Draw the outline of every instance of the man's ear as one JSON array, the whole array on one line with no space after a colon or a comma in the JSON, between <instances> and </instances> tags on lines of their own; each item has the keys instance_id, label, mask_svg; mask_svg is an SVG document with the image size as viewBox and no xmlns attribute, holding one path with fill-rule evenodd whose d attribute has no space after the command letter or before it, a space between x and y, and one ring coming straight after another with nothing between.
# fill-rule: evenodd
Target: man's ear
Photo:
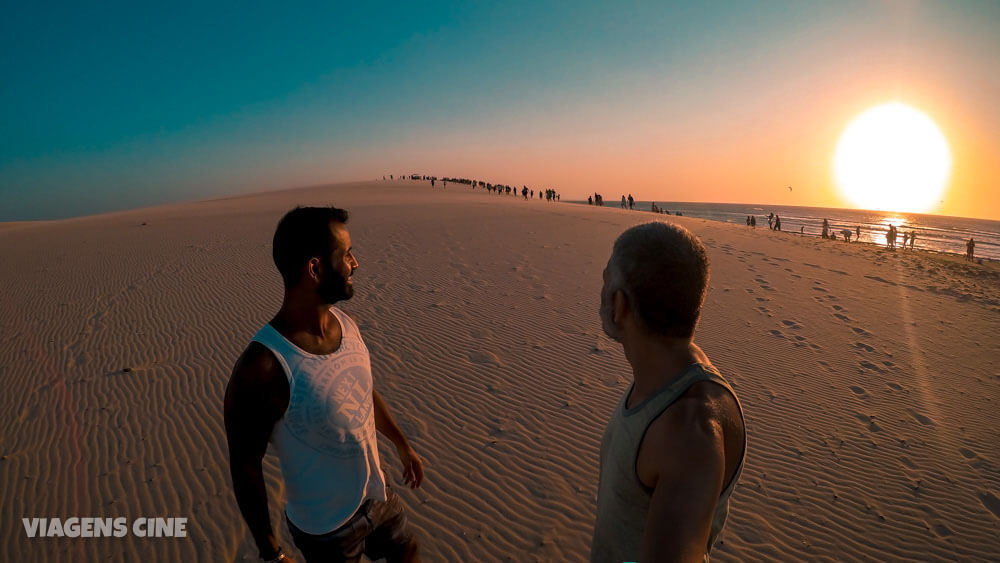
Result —
<instances>
[{"instance_id":1,"label":"man's ear","mask_svg":"<svg viewBox=\"0 0 1000 563\"><path fill-rule=\"evenodd\" d=\"M624 322L630 311L628 297L621 288L615 291L613 298L613 314L612 319L615 325L620 327L624 327Z\"/></svg>"},{"instance_id":2,"label":"man's ear","mask_svg":"<svg viewBox=\"0 0 1000 563\"><path fill-rule=\"evenodd\" d=\"M318 281L320 273L320 260L317 258L312 258L307 264L307 272L309 276Z\"/></svg>"}]
</instances>

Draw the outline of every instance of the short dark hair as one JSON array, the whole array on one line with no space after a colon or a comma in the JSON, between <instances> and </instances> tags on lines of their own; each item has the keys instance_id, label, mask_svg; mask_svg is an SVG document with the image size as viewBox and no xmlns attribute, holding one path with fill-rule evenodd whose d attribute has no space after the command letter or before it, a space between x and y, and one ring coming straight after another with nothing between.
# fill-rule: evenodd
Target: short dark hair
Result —
<instances>
[{"instance_id":1,"label":"short dark hair","mask_svg":"<svg viewBox=\"0 0 1000 563\"><path fill-rule=\"evenodd\" d=\"M620 235L614 244L611 261L618 278L618 289L624 290L634 310L645 327L651 332L671 337L686 338L692 337L701 313L709 277L709 264L706 249L698 238L682 226L663 222L651 222L630 228Z\"/></svg>"},{"instance_id":2,"label":"short dark hair","mask_svg":"<svg viewBox=\"0 0 1000 563\"><path fill-rule=\"evenodd\" d=\"M333 252L330 228L331 223L347 224L349 211L332 206L324 207L303 207L299 206L284 215L277 225L272 242L272 256L286 289L295 286L300 280L304 265L312 258L317 257L325 259Z\"/></svg>"}]
</instances>

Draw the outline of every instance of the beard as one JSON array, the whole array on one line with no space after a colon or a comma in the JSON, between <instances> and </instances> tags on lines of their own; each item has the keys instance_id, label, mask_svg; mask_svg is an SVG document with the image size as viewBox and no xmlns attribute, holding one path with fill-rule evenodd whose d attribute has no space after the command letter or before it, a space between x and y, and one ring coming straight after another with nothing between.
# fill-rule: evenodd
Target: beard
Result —
<instances>
[{"instance_id":1,"label":"beard","mask_svg":"<svg viewBox=\"0 0 1000 563\"><path fill-rule=\"evenodd\" d=\"M615 325L613 318L614 311L613 296L613 292L602 290L600 307L599 312L603 331L608 337L617 342L622 343L623 332L619 327Z\"/></svg>"},{"instance_id":2,"label":"beard","mask_svg":"<svg viewBox=\"0 0 1000 563\"><path fill-rule=\"evenodd\" d=\"M354 294L354 290L352 285L346 278L330 265L324 262L323 269L323 278L316 290L317 294L324 303L331 304L341 301L350 299Z\"/></svg>"}]
</instances>

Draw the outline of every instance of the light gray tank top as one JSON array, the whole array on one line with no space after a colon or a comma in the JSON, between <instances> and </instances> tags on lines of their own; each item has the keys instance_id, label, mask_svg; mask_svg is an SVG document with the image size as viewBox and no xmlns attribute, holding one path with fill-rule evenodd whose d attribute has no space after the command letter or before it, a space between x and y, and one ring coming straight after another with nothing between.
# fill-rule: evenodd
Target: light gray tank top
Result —
<instances>
[{"instance_id":1,"label":"light gray tank top","mask_svg":"<svg viewBox=\"0 0 1000 563\"><path fill-rule=\"evenodd\" d=\"M611 417L602 439L596 520L591 553L591 563L638 561L652 492L639 480L636 469L636 462L642 440L649 425L694 384L703 381L710 381L726 388L736 400L742 421L744 412L735 393L729 384L713 366L705 364L694 364L657 393L632 408L625 407L635 384L626 391ZM736 472L721 494L714 513L706 550L706 559L728 515L729 498L741 474L746 450L746 440Z\"/></svg>"},{"instance_id":2,"label":"light gray tank top","mask_svg":"<svg viewBox=\"0 0 1000 563\"><path fill-rule=\"evenodd\" d=\"M285 485L287 517L297 528L310 534L321 534L334 530L351 517L366 499L386 500L385 479L380 467L376 438L369 353L354 320L332 305L331 310L342 326L341 346L332 354L317 355L306 352L287 339L268 323L252 339L269 348L283 368L289 382L290 391L289 404L282 418L277 421L270 437L271 448L278 458Z\"/></svg>"}]
</instances>

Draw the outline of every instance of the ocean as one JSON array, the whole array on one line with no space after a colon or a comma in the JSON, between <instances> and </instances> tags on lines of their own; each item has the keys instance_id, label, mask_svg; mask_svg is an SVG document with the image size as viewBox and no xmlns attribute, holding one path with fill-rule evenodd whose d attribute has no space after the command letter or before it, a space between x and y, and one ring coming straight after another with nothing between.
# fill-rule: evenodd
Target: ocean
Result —
<instances>
[{"instance_id":1,"label":"ocean","mask_svg":"<svg viewBox=\"0 0 1000 563\"><path fill-rule=\"evenodd\" d=\"M841 230L851 229L853 242L855 228L861 226L861 243L885 245L888 226L893 223L898 228L897 245L902 245L902 233L916 232L914 248L961 255L965 254L967 241L972 237L975 242L975 257L1000 261L1000 221L923 214L899 213L846 209L790 206L657 201L655 205L674 214L679 211L685 216L743 225L748 215L756 216L758 229L768 229L767 217L770 212L781 217L782 231L820 237L824 218L829 221L831 231L841 237ZM650 211L652 201L637 201L634 208L638 211ZM605 202L606 207L620 208L620 201ZM586 201L573 201L585 205Z\"/></svg>"}]
</instances>

